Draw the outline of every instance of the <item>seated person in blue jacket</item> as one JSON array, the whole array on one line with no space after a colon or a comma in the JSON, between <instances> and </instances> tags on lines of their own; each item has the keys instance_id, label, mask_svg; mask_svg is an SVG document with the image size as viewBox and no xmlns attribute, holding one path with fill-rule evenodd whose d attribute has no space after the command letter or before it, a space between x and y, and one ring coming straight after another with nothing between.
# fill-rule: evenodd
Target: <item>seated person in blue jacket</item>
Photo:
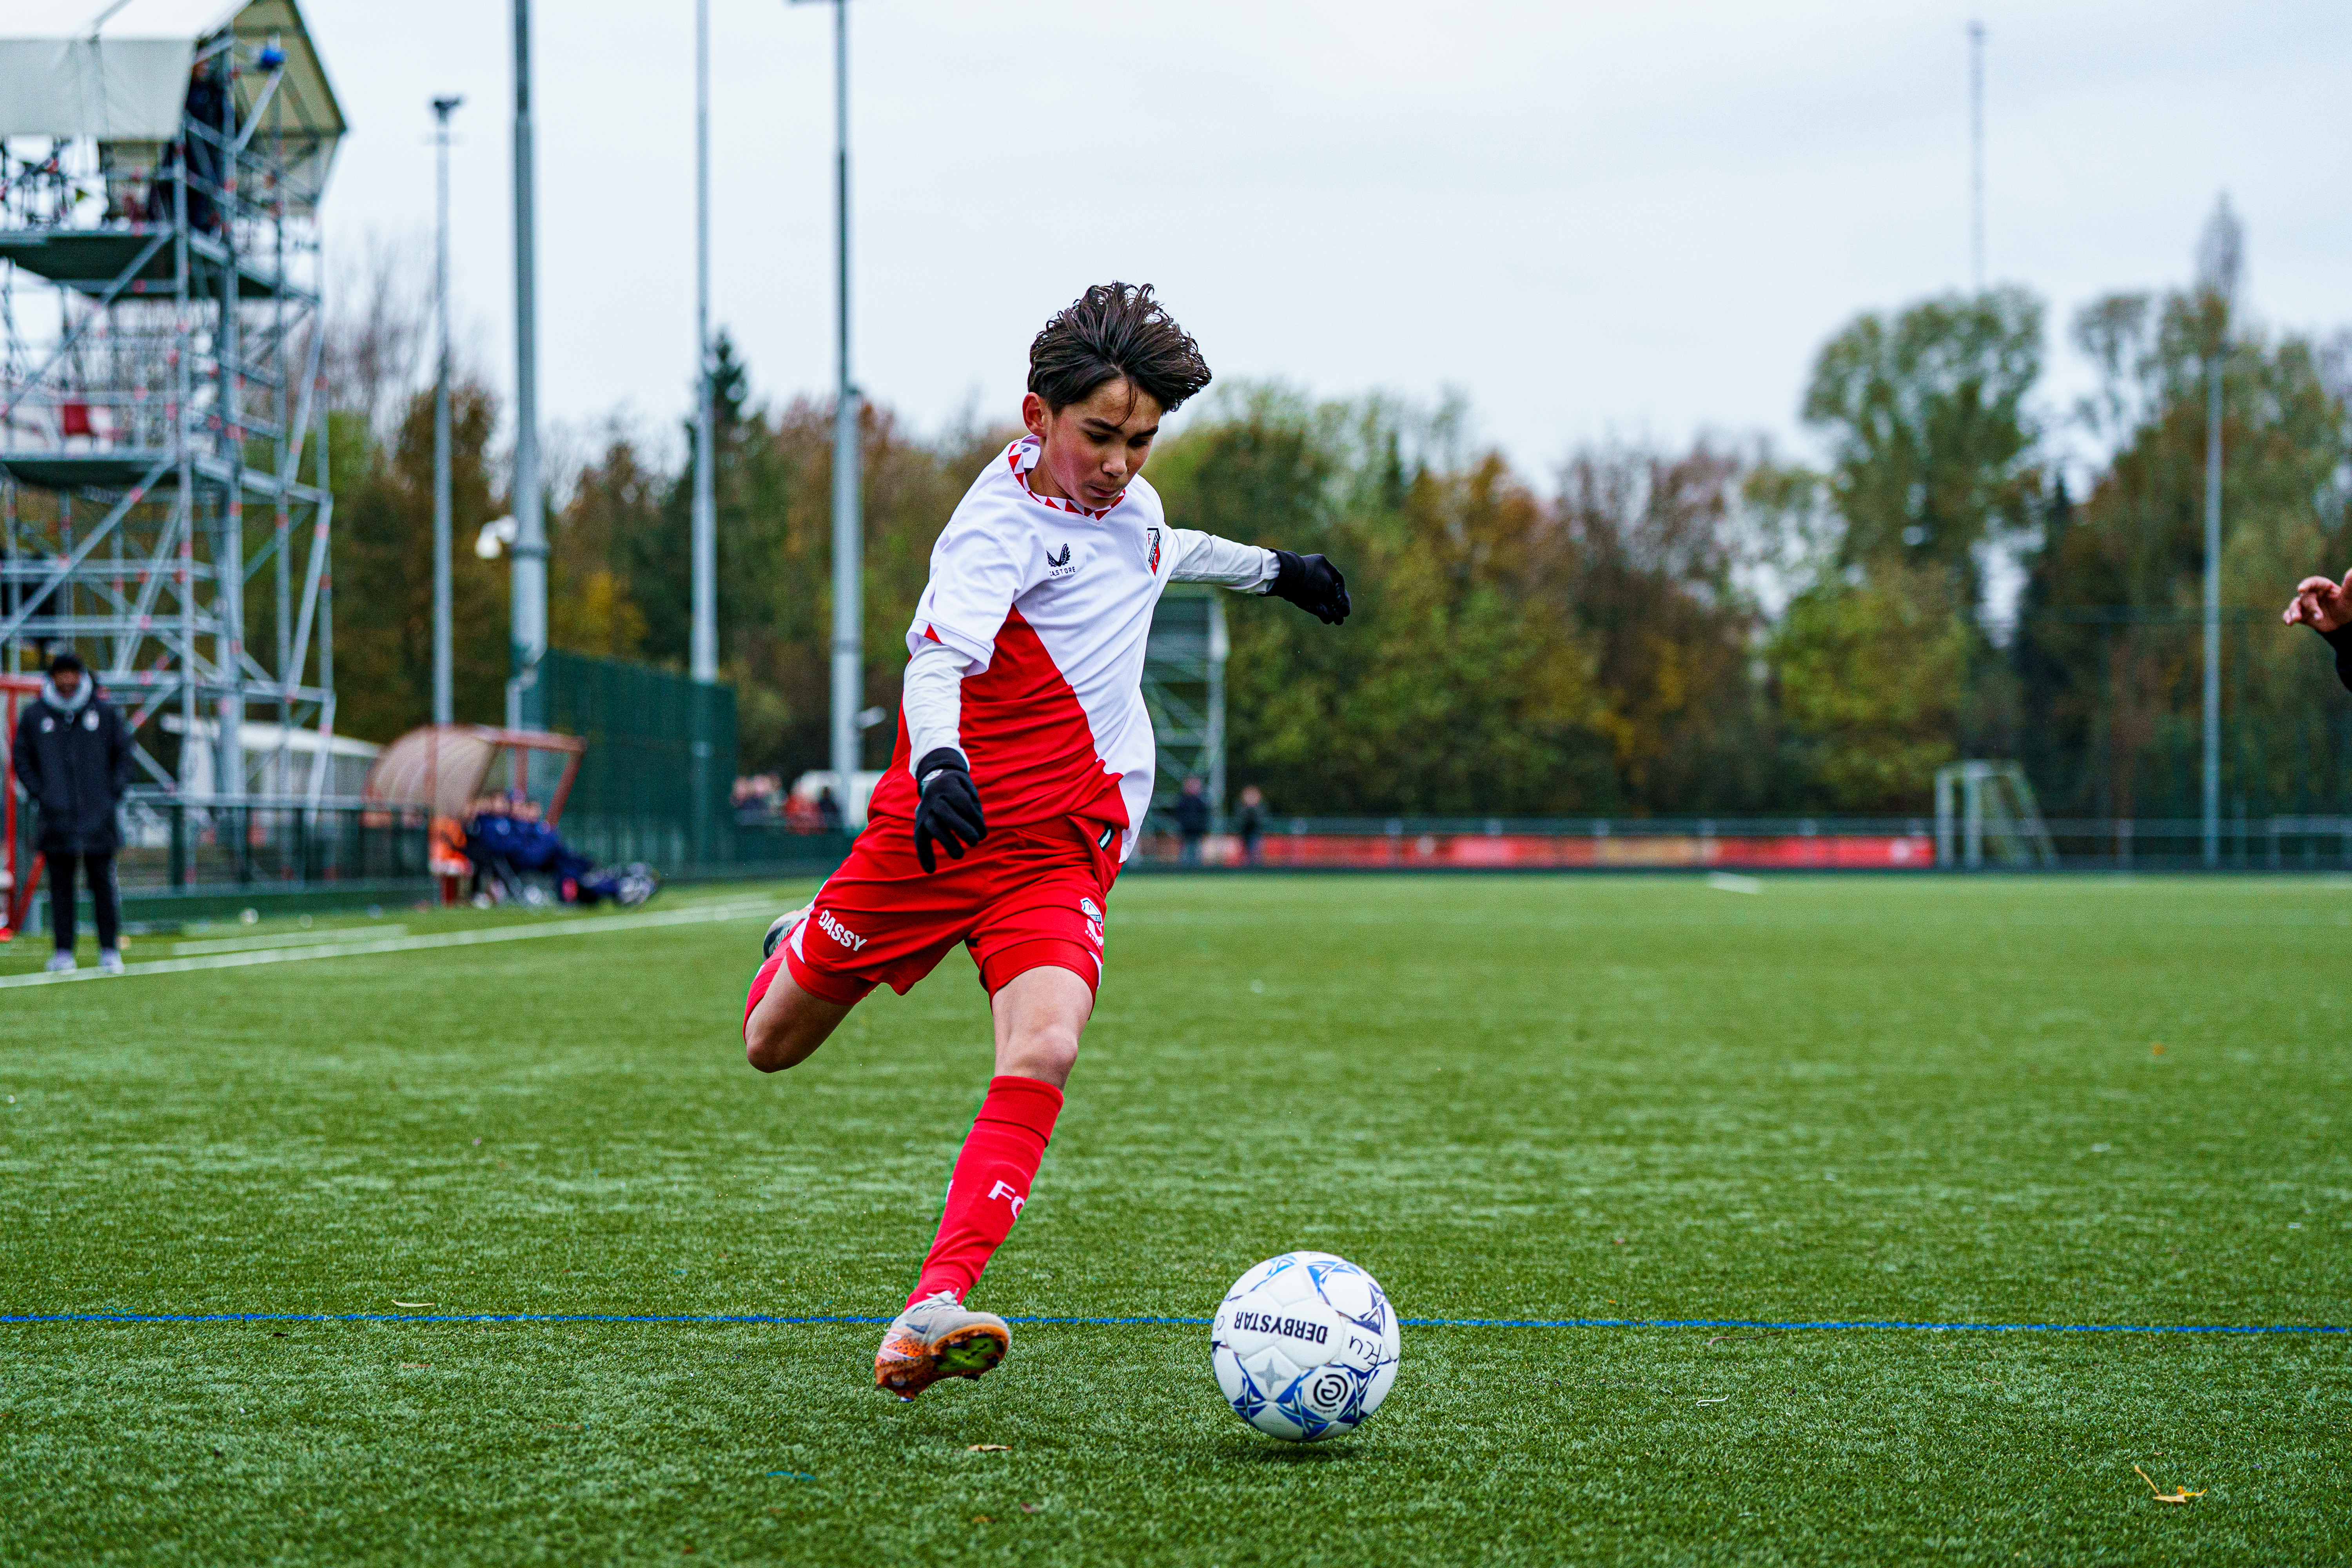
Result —
<instances>
[{"instance_id":1,"label":"seated person in blue jacket","mask_svg":"<svg viewBox=\"0 0 2352 1568\"><path fill-rule=\"evenodd\" d=\"M479 868L495 862L513 873L545 873L554 880L562 900L587 907L608 898L627 907L641 903L650 897L658 883L648 868L636 862L622 868L599 870L592 860L568 847L551 825L544 822L537 804L520 792L507 796L490 796L478 804L467 824L467 853Z\"/></svg>"}]
</instances>

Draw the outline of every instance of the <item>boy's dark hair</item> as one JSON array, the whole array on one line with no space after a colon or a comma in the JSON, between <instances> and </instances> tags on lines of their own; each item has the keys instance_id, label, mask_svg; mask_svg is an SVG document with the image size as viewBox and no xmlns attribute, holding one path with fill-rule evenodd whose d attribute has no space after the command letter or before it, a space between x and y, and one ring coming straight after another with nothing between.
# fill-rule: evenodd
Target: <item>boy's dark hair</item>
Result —
<instances>
[{"instance_id":1,"label":"boy's dark hair","mask_svg":"<svg viewBox=\"0 0 2352 1568\"><path fill-rule=\"evenodd\" d=\"M87 667L77 652L68 648L57 652L49 662L48 672L52 677L65 671L87 673Z\"/></svg>"},{"instance_id":2,"label":"boy's dark hair","mask_svg":"<svg viewBox=\"0 0 2352 1568\"><path fill-rule=\"evenodd\" d=\"M1053 317L1032 342L1027 387L1055 411L1083 400L1108 381L1123 377L1171 414L1209 384L1213 376L1195 342L1164 310L1150 287L1114 282L1090 287L1076 301Z\"/></svg>"}]
</instances>

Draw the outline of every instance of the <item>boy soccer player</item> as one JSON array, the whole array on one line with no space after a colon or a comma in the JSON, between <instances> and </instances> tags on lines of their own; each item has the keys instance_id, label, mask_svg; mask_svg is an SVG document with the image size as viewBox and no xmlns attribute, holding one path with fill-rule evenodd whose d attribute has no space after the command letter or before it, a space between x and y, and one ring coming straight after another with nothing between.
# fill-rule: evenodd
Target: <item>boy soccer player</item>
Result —
<instances>
[{"instance_id":1,"label":"boy soccer player","mask_svg":"<svg viewBox=\"0 0 2352 1568\"><path fill-rule=\"evenodd\" d=\"M1212 379L1197 346L1143 286L1093 286L1034 340L1022 416L1026 429L974 481L939 537L910 628L897 747L851 854L808 906L777 920L747 1000L744 1032L749 1062L770 1072L804 1061L877 983L904 994L961 941L972 951L994 1018L995 1075L953 1169L945 1212L908 1304L886 1331L876 1359L876 1385L908 1399L942 1376L981 1376L1007 1352L1011 1334L1002 1317L966 1309L962 1301L1027 1201L1102 974L1105 905L1152 797L1155 745L1139 684L1153 608L1170 581L1196 581L1281 597L1335 625L1349 612L1343 575L1322 557L1264 549L1167 525L1159 496L1139 476L1162 420Z\"/></svg>"}]
</instances>

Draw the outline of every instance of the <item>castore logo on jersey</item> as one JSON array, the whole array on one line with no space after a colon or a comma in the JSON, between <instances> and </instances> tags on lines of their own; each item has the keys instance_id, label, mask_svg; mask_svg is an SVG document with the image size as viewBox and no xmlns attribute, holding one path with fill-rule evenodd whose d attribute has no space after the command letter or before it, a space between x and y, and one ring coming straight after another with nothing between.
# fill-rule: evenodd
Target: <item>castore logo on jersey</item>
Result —
<instances>
[{"instance_id":1,"label":"castore logo on jersey","mask_svg":"<svg viewBox=\"0 0 2352 1568\"><path fill-rule=\"evenodd\" d=\"M1050 581L1075 575L1076 567L1073 563L1073 547L1066 542L1058 554L1048 552L1046 559L1050 569L1048 576Z\"/></svg>"}]
</instances>

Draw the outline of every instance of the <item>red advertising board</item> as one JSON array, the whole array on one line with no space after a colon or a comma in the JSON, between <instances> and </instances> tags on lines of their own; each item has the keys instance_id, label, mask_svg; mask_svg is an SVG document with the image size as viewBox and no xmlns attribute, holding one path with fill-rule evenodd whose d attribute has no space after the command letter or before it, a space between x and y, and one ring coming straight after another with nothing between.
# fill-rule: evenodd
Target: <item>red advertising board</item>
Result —
<instances>
[{"instance_id":1,"label":"red advertising board","mask_svg":"<svg viewBox=\"0 0 2352 1568\"><path fill-rule=\"evenodd\" d=\"M1930 868L1934 863L1933 841L1927 835L1622 835L1412 834L1391 835L1276 834L1261 839L1259 861L1265 866L1418 869L1668 868L1773 869ZM1202 859L1209 865L1236 865L1243 860L1238 839L1216 835L1204 843ZM1148 846L1153 860L1173 859L1171 840Z\"/></svg>"}]
</instances>

